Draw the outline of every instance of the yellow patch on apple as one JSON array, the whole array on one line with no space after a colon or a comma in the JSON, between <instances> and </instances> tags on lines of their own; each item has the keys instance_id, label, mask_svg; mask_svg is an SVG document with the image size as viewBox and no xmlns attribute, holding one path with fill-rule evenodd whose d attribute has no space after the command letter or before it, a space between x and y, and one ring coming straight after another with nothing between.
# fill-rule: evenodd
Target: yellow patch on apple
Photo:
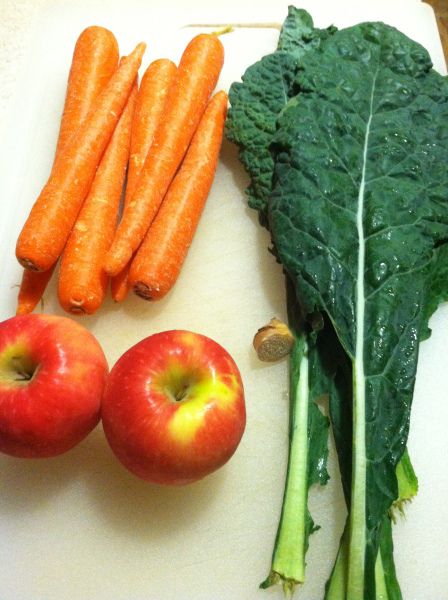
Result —
<instances>
[{"instance_id":1,"label":"yellow patch on apple","mask_svg":"<svg viewBox=\"0 0 448 600\"><path fill-rule=\"evenodd\" d=\"M191 386L188 394L188 398L184 401L180 402L179 406L169 422L169 431L173 439L181 444L187 444L191 442L199 429L203 426L206 413L214 403L214 398L219 398L220 402L220 407L224 410L230 408L233 404L237 397L238 381L234 375L229 375L230 383L226 384L218 377L205 381L198 382Z\"/></svg>"}]
</instances>

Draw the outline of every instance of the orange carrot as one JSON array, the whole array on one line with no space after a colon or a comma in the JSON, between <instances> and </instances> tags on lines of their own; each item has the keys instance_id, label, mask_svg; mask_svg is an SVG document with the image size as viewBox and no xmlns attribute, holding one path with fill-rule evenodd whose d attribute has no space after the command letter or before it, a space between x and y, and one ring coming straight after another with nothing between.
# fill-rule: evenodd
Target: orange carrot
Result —
<instances>
[{"instance_id":1,"label":"orange carrot","mask_svg":"<svg viewBox=\"0 0 448 600\"><path fill-rule=\"evenodd\" d=\"M55 265L45 272L35 272L25 269L24 268L18 296L18 304L16 310L16 315L31 313L40 301L54 270Z\"/></svg>"},{"instance_id":2,"label":"orange carrot","mask_svg":"<svg viewBox=\"0 0 448 600\"><path fill-rule=\"evenodd\" d=\"M59 156L63 148L85 118L92 106L93 102L105 86L117 68L119 55L117 42L113 34L103 27L92 26L85 29L79 36L75 46L67 84L66 96L61 121L55 156ZM54 266L47 271L39 272L26 270L23 274L18 297L17 315L33 311L43 294L54 270Z\"/></svg>"},{"instance_id":3,"label":"orange carrot","mask_svg":"<svg viewBox=\"0 0 448 600\"><path fill-rule=\"evenodd\" d=\"M181 167L170 186L162 205L132 263L130 270L129 281L136 294L146 299L158 299L163 297L173 286L178 276L192 240L213 181L220 151L227 108L227 94L221 90L210 101L196 131Z\"/></svg>"},{"instance_id":4,"label":"orange carrot","mask_svg":"<svg viewBox=\"0 0 448 600\"><path fill-rule=\"evenodd\" d=\"M145 72L142 78L137 98L132 127L130 156L128 168L124 207L128 204L134 190L148 152L153 140L155 131L161 119L165 106L169 89L173 81L176 70L175 64L167 59L160 59L151 63ZM129 264L115 277L111 281L111 294L116 303L124 300L128 292L128 280Z\"/></svg>"},{"instance_id":5,"label":"orange carrot","mask_svg":"<svg viewBox=\"0 0 448 600\"><path fill-rule=\"evenodd\" d=\"M58 295L61 306L68 312L75 314L93 314L103 302L107 289L108 279L102 268L102 261L105 253L110 246L115 230L119 205L129 156L131 127L137 92L136 82L98 168L90 191L85 201L63 252L59 276Z\"/></svg>"},{"instance_id":6,"label":"orange carrot","mask_svg":"<svg viewBox=\"0 0 448 600\"><path fill-rule=\"evenodd\" d=\"M132 126L130 158L129 162L126 189L125 203L130 201L147 155L153 141L155 132L160 122L166 103L167 97L177 69L175 64L170 59L160 59L151 63L142 77L137 98Z\"/></svg>"},{"instance_id":7,"label":"orange carrot","mask_svg":"<svg viewBox=\"0 0 448 600\"><path fill-rule=\"evenodd\" d=\"M125 266L143 239L183 158L204 111L211 93L216 85L223 62L224 53L222 44L215 34L202 34L195 37L189 44L183 54L172 86L169 93L164 116L155 134L151 149L147 157L131 200L125 208L112 245L106 257L104 268L111 276L117 275Z\"/></svg>"},{"instance_id":8,"label":"orange carrot","mask_svg":"<svg viewBox=\"0 0 448 600\"><path fill-rule=\"evenodd\" d=\"M82 204L89 190L99 163L126 103L142 59L145 44L140 44L121 64L97 99L88 115L62 152L56 159L54 167L48 181L34 205L28 218L19 236L16 248L16 255L20 263L26 268L38 271L45 271L53 265L64 248Z\"/></svg>"},{"instance_id":9,"label":"orange carrot","mask_svg":"<svg viewBox=\"0 0 448 600\"><path fill-rule=\"evenodd\" d=\"M116 276L111 278L111 295L116 304L125 300L128 294L130 288L129 283L129 273L130 267L132 263L132 257L131 260L126 264L125 268L120 271Z\"/></svg>"},{"instance_id":10,"label":"orange carrot","mask_svg":"<svg viewBox=\"0 0 448 600\"><path fill-rule=\"evenodd\" d=\"M119 272L116 276L111 278L111 295L114 301L117 303L123 302L126 298L128 294L129 290L129 272L130 266L132 262L132 257L130 262L129 261L123 270Z\"/></svg>"},{"instance_id":11,"label":"orange carrot","mask_svg":"<svg viewBox=\"0 0 448 600\"><path fill-rule=\"evenodd\" d=\"M118 45L113 33L103 27L92 26L85 29L80 35L76 43L67 84L67 89L56 150L57 157L86 117L92 106L93 102L106 85L117 68L119 55Z\"/></svg>"}]
</instances>

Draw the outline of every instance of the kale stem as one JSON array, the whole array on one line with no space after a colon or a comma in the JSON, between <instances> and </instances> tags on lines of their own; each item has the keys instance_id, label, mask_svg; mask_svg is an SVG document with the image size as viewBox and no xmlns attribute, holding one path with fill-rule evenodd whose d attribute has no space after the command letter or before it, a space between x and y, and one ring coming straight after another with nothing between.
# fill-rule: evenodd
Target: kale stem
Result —
<instances>
[{"instance_id":1,"label":"kale stem","mask_svg":"<svg viewBox=\"0 0 448 600\"><path fill-rule=\"evenodd\" d=\"M351 503L349 518L349 532L347 600L358 600L363 599L365 578L366 513L366 462L365 439L365 385L363 363L357 357L353 375L353 439Z\"/></svg>"},{"instance_id":2,"label":"kale stem","mask_svg":"<svg viewBox=\"0 0 448 600\"><path fill-rule=\"evenodd\" d=\"M326 586L325 600L340 600L346 597L347 585L348 546L347 542L348 540L348 532L347 525L342 536L335 564L329 580Z\"/></svg>"},{"instance_id":3,"label":"kale stem","mask_svg":"<svg viewBox=\"0 0 448 600\"><path fill-rule=\"evenodd\" d=\"M308 345L304 335L300 335L296 339L290 358L291 371L290 392L290 440L288 464L282 510L272 561L271 573L261 587L268 587L276 583L282 584L286 594L293 593L295 585L305 582L305 556L308 544L307 506L308 484L307 463L308 441L308 404L309 400L308 377Z\"/></svg>"},{"instance_id":4,"label":"kale stem","mask_svg":"<svg viewBox=\"0 0 448 600\"><path fill-rule=\"evenodd\" d=\"M375 588L376 598L383 600L389 600L389 598L382 559L381 552L378 552L378 556L375 565Z\"/></svg>"},{"instance_id":5,"label":"kale stem","mask_svg":"<svg viewBox=\"0 0 448 600\"><path fill-rule=\"evenodd\" d=\"M393 557L393 550L392 531L390 518L386 516L383 522L380 537L380 545L375 564L375 600L403 600L398 582L396 577L395 568ZM347 523L342 536L336 561L329 580L326 585L325 597L324 600L341 600L347 598L347 580L349 549L348 545L349 533L349 521ZM363 594L360 598L364 598Z\"/></svg>"},{"instance_id":6,"label":"kale stem","mask_svg":"<svg viewBox=\"0 0 448 600\"><path fill-rule=\"evenodd\" d=\"M371 83L369 117L366 124L364 142L362 168L358 194L356 223L358 238L358 248L355 329L356 333L353 375L353 450L352 485L350 517L347 600L358 600L363 597L365 584L366 511L366 495L367 489L366 476L366 389L364 365L366 304L365 293L366 245L364 226L364 215L366 200L366 179L370 133L374 110L375 89L378 72L378 68Z\"/></svg>"},{"instance_id":7,"label":"kale stem","mask_svg":"<svg viewBox=\"0 0 448 600\"><path fill-rule=\"evenodd\" d=\"M380 544L375 566L375 585L376 599L381 600L403 600L399 584L396 575L393 553L392 524L389 516L386 516L381 527Z\"/></svg>"}]
</instances>

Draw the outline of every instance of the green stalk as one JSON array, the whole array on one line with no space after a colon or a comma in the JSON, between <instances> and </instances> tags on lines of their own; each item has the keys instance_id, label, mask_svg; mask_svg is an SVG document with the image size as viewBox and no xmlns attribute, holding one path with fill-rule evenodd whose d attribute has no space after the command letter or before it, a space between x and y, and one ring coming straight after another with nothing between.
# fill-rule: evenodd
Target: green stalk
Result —
<instances>
[{"instance_id":1,"label":"green stalk","mask_svg":"<svg viewBox=\"0 0 448 600\"><path fill-rule=\"evenodd\" d=\"M382 527L380 546L375 566L375 600L402 600L402 596L396 576L393 558L393 548L391 522L389 517L385 517ZM348 560L349 547L348 546L348 528L346 527L342 536L337 558L329 581L326 587L325 600L345 600L347 597L347 582ZM365 596L362 594L360 600Z\"/></svg>"},{"instance_id":2,"label":"green stalk","mask_svg":"<svg viewBox=\"0 0 448 600\"><path fill-rule=\"evenodd\" d=\"M362 361L355 360L353 388L354 393L353 410L353 467L351 501L351 507L349 517L349 532L347 600L361 600L364 596L365 562L366 526L366 464L365 441L365 392L364 371Z\"/></svg>"},{"instance_id":3,"label":"green stalk","mask_svg":"<svg viewBox=\"0 0 448 600\"><path fill-rule=\"evenodd\" d=\"M365 324L365 281L366 259L365 255L366 247L364 224L366 173L369 143L373 113L373 105L377 74L372 79L370 98L370 110L365 132L361 180L359 186L356 221L358 240L358 254L356 296L356 335L353 374L353 459L350 517L347 600L360 600L364 596L365 574L366 516L366 443L365 423L366 405L366 390L364 364Z\"/></svg>"},{"instance_id":4,"label":"green stalk","mask_svg":"<svg viewBox=\"0 0 448 600\"><path fill-rule=\"evenodd\" d=\"M376 600L403 600L399 584L396 576L395 567L393 556L393 545L391 520L389 516L386 516L383 521L382 526L379 551L375 566L375 596Z\"/></svg>"},{"instance_id":5,"label":"green stalk","mask_svg":"<svg viewBox=\"0 0 448 600\"><path fill-rule=\"evenodd\" d=\"M282 584L286 596L292 596L296 585L305 582L305 556L308 545L308 538L311 526L309 521L307 505L308 487L307 463L308 441L308 407L309 397L308 374L308 345L304 336L298 336L296 340L290 358L291 369L290 394L290 445L286 481L281 516L274 549L270 574L266 580L260 585L263 589L277 583Z\"/></svg>"},{"instance_id":6,"label":"green stalk","mask_svg":"<svg viewBox=\"0 0 448 600\"><path fill-rule=\"evenodd\" d=\"M347 534L347 527L346 527L342 536L335 564L330 578L326 586L325 600L344 600L346 596L348 555Z\"/></svg>"},{"instance_id":7,"label":"green stalk","mask_svg":"<svg viewBox=\"0 0 448 600\"><path fill-rule=\"evenodd\" d=\"M407 448L396 468L398 484L398 497L385 518L382 526L378 556L375 565L375 600L402 600L401 592L396 575L393 555L392 524L396 519L396 511L403 515L405 504L411 501L418 491L418 482ZM347 592L348 550L348 530L347 525L342 536L338 553L331 576L326 586L325 600L345 600Z\"/></svg>"},{"instance_id":8,"label":"green stalk","mask_svg":"<svg viewBox=\"0 0 448 600\"><path fill-rule=\"evenodd\" d=\"M381 554L379 551L378 557L376 561L375 568L375 584L376 600L390 600L387 589L387 585L382 560Z\"/></svg>"}]
</instances>

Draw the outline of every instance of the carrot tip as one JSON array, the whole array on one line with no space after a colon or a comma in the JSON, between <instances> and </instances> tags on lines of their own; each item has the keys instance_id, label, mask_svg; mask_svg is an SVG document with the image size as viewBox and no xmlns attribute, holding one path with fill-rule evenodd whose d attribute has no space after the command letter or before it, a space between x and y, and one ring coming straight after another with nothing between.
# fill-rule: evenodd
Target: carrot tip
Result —
<instances>
[{"instance_id":1,"label":"carrot tip","mask_svg":"<svg viewBox=\"0 0 448 600\"><path fill-rule=\"evenodd\" d=\"M30 259L26 258L17 257L18 261L25 269L36 272L40 271L42 269L39 269L37 265Z\"/></svg>"},{"instance_id":2,"label":"carrot tip","mask_svg":"<svg viewBox=\"0 0 448 600\"><path fill-rule=\"evenodd\" d=\"M147 47L145 42L140 42L135 48L132 54L133 54L139 58L140 59L141 59Z\"/></svg>"},{"instance_id":3,"label":"carrot tip","mask_svg":"<svg viewBox=\"0 0 448 600\"><path fill-rule=\"evenodd\" d=\"M135 294L144 299L149 301L153 300L150 290L149 286L148 286L142 282L136 282L133 287Z\"/></svg>"},{"instance_id":4,"label":"carrot tip","mask_svg":"<svg viewBox=\"0 0 448 600\"><path fill-rule=\"evenodd\" d=\"M32 312L34 308L28 305L21 305L17 307L16 312L16 316L21 315L28 314Z\"/></svg>"},{"instance_id":5,"label":"carrot tip","mask_svg":"<svg viewBox=\"0 0 448 600\"><path fill-rule=\"evenodd\" d=\"M122 291L121 290L118 292L114 294L112 294L112 298L115 303L119 303L123 302L126 298L128 293L128 290L126 289Z\"/></svg>"},{"instance_id":6,"label":"carrot tip","mask_svg":"<svg viewBox=\"0 0 448 600\"><path fill-rule=\"evenodd\" d=\"M69 310L70 313L78 315L82 315L86 314L86 311L80 306L71 306Z\"/></svg>"},{"instance_id":7,"label":"carrot tip","mask_svg":"<svg viewBox=\"0 0 448 600\"><path fill-rule=\"evenodd\" d=\"M110 250L106 256L104 264L103 269L108 276L113 277L117 276L120 272L124 269L131 258L133 253L131 247L128 246L124 248L119 246L116 253L113 247L112 248L113 252Z\"/></svg>"}]
</instances>

